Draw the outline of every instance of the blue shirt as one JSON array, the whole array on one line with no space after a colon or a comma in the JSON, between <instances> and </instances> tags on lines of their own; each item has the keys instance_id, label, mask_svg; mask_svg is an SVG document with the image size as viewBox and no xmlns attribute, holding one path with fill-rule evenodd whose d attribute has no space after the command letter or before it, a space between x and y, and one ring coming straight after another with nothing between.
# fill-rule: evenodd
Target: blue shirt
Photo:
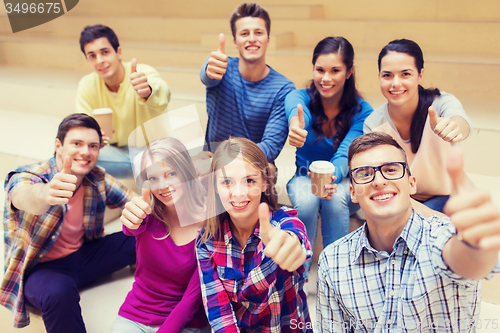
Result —
<instances>
[{"instance_id":1,"label":"blue shirt","mask_svg":"<svg viewBox=\"0 0 500 333\"><path fill-rule=\"evenodd\" d=\"M400 235L396 240L391 253L375 250L369 243L366 232L366 224L324 249L319 259L317 305L317 327L320 332L472 332L479 315L481 296L480 281L464 279L450 270L441 255L445 244L455 233L455 228L449 219L435 216L427 219L413 212ZM492 273L500 272L500 259Z\"/></svg>"},{"instance_id":2,"label":"blue shirt","mask_svg":"<svg viewBox=\"0 0 500 333\"><path fill-rule=\"evenodd\" d=\"M270 67L270 72L263 80L253 82L244 79L239 72L239 58L229 57L227 70L221 80L210 79L206 74L207 59L200 72L200 78L207 88L206 101L208 117L206 140L209 148L213 153L217 147L216 143L226 140L231 136L247 138L256 143L264 153L269 162L273 162L280 152L287 138L288 132L288 125L284 110L284 101L287 94L295 88L294 84L284 76Z\"/></svg>"},{"instance_id":3,"label":"blue shirt","mask_svg":"<svg viewBox=\"0 0 500 333\"><path fill-rule=\"evenodd\" d=\"M302 104L304 113L305 128L308 132L304 146L296 149L296 163L298 175L306 176L309 169L309 165L316 160L323 160L332 162L336 168L334 174L337 178L336 183L341 182L343 178L347 176L348 169L347 160L348 149L352 141L357 137L363 134L363 125L365 120L373 111L371 105L359 97L358 102L360 105L360 111L354 114L351 120L351 127L337 149L333 149L333 143L337 134L329 139L325 137L318 141L319 135L313 130L312 125L317 117L309 111L310 96L307 89L303 89L293 91L285 98L285 109L288 120L297 115L297 104Z\"/></svg>"}]
</instances>

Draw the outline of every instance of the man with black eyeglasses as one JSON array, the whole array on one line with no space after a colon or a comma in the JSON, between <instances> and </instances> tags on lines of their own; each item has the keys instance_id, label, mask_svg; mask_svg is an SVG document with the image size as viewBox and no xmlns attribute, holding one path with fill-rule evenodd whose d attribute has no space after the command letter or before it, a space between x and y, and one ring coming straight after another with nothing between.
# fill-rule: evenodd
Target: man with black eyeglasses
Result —
<instances>
[{"instance_id":1,"label":"man with black eyeglasses","mask_svg":"<svg viewBox=\"0 0 500 333\"><path fill-rule=\"evenodd\" d=\"M413 210L410 197L416 190L417 182L408 169L405 152L391 136L384 133L374 132L359 137L353 141L349 149L348 158L351 180L351 199L359 203L366 216L366 223L357 230L325 248L320 257L318 272L317 327L319 332L474 332L479 313L481 298L481 285L479 280L500 272L500 213L487 192L472 188L462 169L462 152L453 148L448 161L448 171L453 181L455 190L444 209L450 218L434 216L427 219Z\"/></svg>"}]
</instances>

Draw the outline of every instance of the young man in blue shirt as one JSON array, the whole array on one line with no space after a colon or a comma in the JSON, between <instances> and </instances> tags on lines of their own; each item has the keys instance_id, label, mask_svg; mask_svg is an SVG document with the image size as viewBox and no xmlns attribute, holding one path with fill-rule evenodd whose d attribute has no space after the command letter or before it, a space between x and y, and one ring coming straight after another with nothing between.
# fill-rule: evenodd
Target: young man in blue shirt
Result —
<instances>
[{"instance_id":1,"label":"young man in blue shirt","mask_svg":"<svg viewBox=\"0 0 500 333\"><path fill-rule=\"evenodd\" d=\"M284 100L287 94L296 88L293 83L266 64L265 57L267 48L269 44L270 24L270 19L266 10L255 3L243 3L233 12L230 21L233 38L233 42L239 53L239 58L225 56L225 37L222 33L219 38L219 50L212 52L200 71L200 78L207 88L207 105L208 121L206 135L206 140L210 151L215 151L219 142L227 139L231 136L247 138L256 143L264 153L269 162L273 162L280 152L286 140L288 132L288 126L284 108Z\"/></svg>"}]
</instances>

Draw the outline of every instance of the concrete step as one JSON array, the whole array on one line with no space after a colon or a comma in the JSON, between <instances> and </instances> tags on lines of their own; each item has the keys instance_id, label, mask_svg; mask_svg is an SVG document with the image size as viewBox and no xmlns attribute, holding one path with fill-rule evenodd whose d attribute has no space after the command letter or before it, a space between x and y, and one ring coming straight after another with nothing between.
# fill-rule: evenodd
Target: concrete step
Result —
<instances>
[{"instance_id":1,"label":"concrete step","mask_svg":"<svg viewBox=\"0 0 500 333\"><path fill-rule=\"evenodd\" d=\"M8 97L1 101L1 109L44 115L55 116L61 119L75 110L75 103L77 86L81 77L90 71L71 71L59 69L48 69L18 66L0 66L0 90ZM173 110L191 104L195 104L200 115L206 125L205 86L200 82L198 74L189 69L181 71L177 68L162 67L157 69L169 84L172 92L172 97L167 110ZM190 77L190 81L185 80Z\"/></svg>"},{"instance_id":2,"label":"concrete step","mask_svg":"<svg viewBox=\"0 0 500 333\"><path fill-rule=\"evenodd\" d=\"M95 0L89 0L83 5L74 8L76 13L95 15L103 12L114 13L111 15L151 15L177 17L209 17L226 18L228 21L232 12L238 5L238 3L230 0L219 0L216 5L207 4L206 2L198 0L190 1L189 6L180 6L174 1L166 1L148 0L144 2L147 6L137 6L137 3L132 1L122 1L118 2L114 1L104 4ZM320 4L310 4L305 1L274 3L272 0L262 4L268 11L272 19L283 18L314 18L323 17L324 11L324 6Z\"/></svg>"},{"instance_id":3,"label":"concrete step","mask_svg":"<svg viewBox=\"0 0 500 333\"><path fill-rule=\"evenodd\" d=\"M271 39L271 48L293 46L315 46L317 42L329 35L345 36L357 49L373 49L378 51L391 40L404 37L417 41L425 52L454 52L478 54L493 54L500 55L500 21L468 20L441 20L434 18L411 18L403 17L388 19L371 17L363 19L342 16L334 18L276 18L272 20ZM99 23L107 25L113 28L121 41L197 43L204 42L203 34L208 31L218 34L229 30L229 16L220 18L207 15L203 17L189 17L155 16L136 14L128 16L119 16L102 12L96 15L81 15L72 11L66 15L42 25L17 33L16 37L37 37L70 38L76 46L81 30L87 25ZM12 35L10 25L0 22L0 35ZM287 14L286 7L275 7L277 12ZM300 11L302 6L288 8ZM1 22L8 19L0 17ZM160 33L150 33L156 31Z\"/></svg>"},{"instance_id":4,"label":"concrete step","mask_svg":"<svg viewBox=\"0 0 500 333\"><path fill-rule=\"evenodd\" d=\"M404 6L404 11L399 7L394 8L394 3L389 0L382 0L375 2L368 0L357 0L353 3L339 0L315 0L311 2L303 0L264 0L258 2L269 10L272 19L279 17L274 15L284 15L274 11L272 7L283 6L291 7L298 6L322 6L324 18L354 18L413 19L465 20L476 19L496 21L500 20L500 8L498 2L489 0L480 0L472 2L465 0L406 0ZM70 13L74 13L90 15L101 15L105 13L118 16L129 15L163 16L182 17L223 17L228 18L239 3L232 0L218 0L216 5L202 0L190 0L189 5L185 5L173 0L145 0L139 5L135 0L108 0L104 2L97 0L87 0L78 4Z\"/></svg>"},{"instance_id":5,"label":"concrete step","mask_svg":"<svg viewBox=\"0 0 500 333\"><path fill-rule=\"evenodd\" d=\"M500 101L500 96L496 90L496 77L500 77L500 56L488 55L470 55L458 53L427 52L425 77L423 83L425 87L437 86L442 90L452 92L461 99L469 99L489 101ZM31 38L19 38L15 36L0 36L0 64L7 64L17 66L29 66L45 68L55 68L85 71L89 68L75 41L71 39ZM123 42L123 59L128 60L135 57L140 61L156 67L183 68L190 68L193 74L216 47L217 40L214 40L214 47L203 47L198 44L176 43ZM312 76L311 56L312 50L308 47L293 47L268 51L266 58L268 64L295 82L298 88L303 88ZM355 63L359 90L368 93L379 91L378 72L376 62L378 51L357 49ZM236 49L227 46L227 55L237 56ZM193 81L200 87L200 83L192 74Z\"/></svg>"},{"instance_id":6,"label":"concrete step","mask_svg":"<svg viewBox=\"0 0 500 333\"><path fill-rule=\"evenodd\" d=\"M2 108L14 112L24 112L28 115L53 116L59 121L65 116L74 111L77 84L79 79L87 72L79 71L69 71L61 69L44 69L21 66L0 66L0 89L7 97L2 102ZM474 173L492 175L497 175L497 167L500 163L500 149L494 143L500 142L500 102L469 99L463 99L457 94L474 125L474 131L462 144L466 152L466 171ZM166 110L171 111L188 105L195 104L204 129L207 121L204 86L199 81L197 69L192 67L178 68L161 67L158 68L172 89L172 100ZM365 99L376 108L386 101L380 92L363 93ZM280 174L286 174L288 178L293 175L294 167L286 172L280 170ZM286 160L291 160L290 165L294 166L294 149L290 147L293 152ZM189 87L192 80L194 88ZM279 158L287 154L283 152ZM38 132L29 131L25 134ZM17 128L17 125L9 128Z\"/></svg>"}]
</instances>

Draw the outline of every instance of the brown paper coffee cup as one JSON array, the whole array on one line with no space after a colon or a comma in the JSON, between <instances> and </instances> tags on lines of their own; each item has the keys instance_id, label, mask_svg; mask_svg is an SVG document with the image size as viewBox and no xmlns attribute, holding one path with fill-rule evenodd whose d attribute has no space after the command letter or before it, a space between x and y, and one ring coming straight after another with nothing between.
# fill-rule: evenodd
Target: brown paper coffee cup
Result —
<instances>
[{"instance_id":1,"label":"brown paper coffee cup","mask_svg":"<svg viewBox=\"0 0 500 333\"><path fill-rule=\"evenodd\" d=\"M105 136L109 137L111 139L113 135L113 120L112 116L113 110L110 108L100 108L98 109L94 109L92 114L95 119L98 123L102 131L104 132Z\"/></svg>"},{"instance_id":2,"label":"brown paper coffee cup","mask_svg":"<svg viewBox=\"0 0 500 333\"><path fill-rule=\"evenodd\" d=\"M312 194L318 197L323 198L328 196L328 194L325 190L325 184L332 184L332 177L335 170L334 166L331 162L327 161L315 161L309 165L309 169L311 172L310 179L311 177L311 188Z\"/></svg>"}]
</instances>

